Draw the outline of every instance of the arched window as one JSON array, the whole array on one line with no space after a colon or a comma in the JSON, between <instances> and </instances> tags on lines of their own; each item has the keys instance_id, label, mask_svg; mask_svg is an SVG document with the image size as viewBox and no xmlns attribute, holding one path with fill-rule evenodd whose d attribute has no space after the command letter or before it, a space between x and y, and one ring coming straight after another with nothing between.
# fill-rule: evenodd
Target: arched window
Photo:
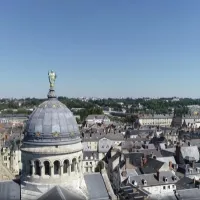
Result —
<instances>
[{"instance_id":1,"label":"arched window","mask_svg":"<svg viewBox=\"0 0 200 200\"><path fill-rule=\"evenodd\" d=\"M74 172L75 171L76 159L75 157L72 161L71 170L71 172Z\"/></svg>"},{"instance_id":2,"label":"arched window","mask_svg":"<svg viewBox=\"0 0 200 200\"><path fill-rule=\"evenodd\" d=\"M59 161L55 161L54 164L54 174L56 175L60 174L60 162Z\"/></svg>"},{"instance_id":3,"label":"arched window","mask_svg":"<svg viewBox=\"0 0 200 200\"><path fill-rule=\"evenodd\" d=\"M50 165L48 161L44 161L44 171L45 175L50 175Z\"/></svg>"},{"instance_id":4,"label":"arched window","mask_svg":"<svg viewBox=\"0 0 200 200\"><path fill-rule=\"evenodd\" d=\"M40 164L38 160L36 161L35 162L35 175L39 175L40 177L41 173L40 168Z\"/></svg>"},{"instance_id":5,"label":"arched window","mask_svg":"<svg viewBox=\"0 0 200 200\"><path fill-rule=\"evenodd\" d=\"M68 171L69 164L69 160L65 160L64 162L63 169L63 173L67 173Z\"/></svg>"}]
</instances>

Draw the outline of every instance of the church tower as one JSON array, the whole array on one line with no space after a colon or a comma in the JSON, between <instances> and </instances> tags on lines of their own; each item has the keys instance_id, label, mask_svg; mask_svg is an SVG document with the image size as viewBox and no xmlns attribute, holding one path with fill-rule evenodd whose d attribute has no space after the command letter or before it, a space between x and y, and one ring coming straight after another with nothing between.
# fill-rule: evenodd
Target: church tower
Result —
<instances>
[{"instance_id":1,"label":"church tower","mask_svg":"<svg viewBox=\"0 0 200 200\"><path fill-rule=\"evenodd\" d=\"M21 186L21 199L40 199L41 196L53 188L60 186L73 193L78 195L75 199L86 199L87 191L82 171L82 163L83 155L79 129L76 120L72 113L63 103L59 102L55 94L54 83L55 83L56 75L52 70L49 74L50 87L47 100L40 105L33 112L30 116L25 127L23 143L21 147L22 161Z\"/></svg>"}]
</instances>

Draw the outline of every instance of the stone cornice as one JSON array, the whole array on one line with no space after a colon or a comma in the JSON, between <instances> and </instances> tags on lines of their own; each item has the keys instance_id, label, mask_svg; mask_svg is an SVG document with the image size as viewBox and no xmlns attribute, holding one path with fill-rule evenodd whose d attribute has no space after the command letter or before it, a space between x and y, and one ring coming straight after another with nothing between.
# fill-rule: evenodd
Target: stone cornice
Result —
<instances>
[{"instance_id":1,"label":"stone cornice","mask_svg":"<svg viewBox=\"0 0 200 200\"><path fill-rule=\"evenodd\" d=\"M51 154L55 155L64 154L76 153L77 152L82 151L83 148L81 146L80 148L72 149L68 148L62 149L56 148L58 149L54 148L45 148L47 149L41 148L21 148L21 151L24 152L36 154L47 155L51 155Z\"/></svg>"}]
</instances>

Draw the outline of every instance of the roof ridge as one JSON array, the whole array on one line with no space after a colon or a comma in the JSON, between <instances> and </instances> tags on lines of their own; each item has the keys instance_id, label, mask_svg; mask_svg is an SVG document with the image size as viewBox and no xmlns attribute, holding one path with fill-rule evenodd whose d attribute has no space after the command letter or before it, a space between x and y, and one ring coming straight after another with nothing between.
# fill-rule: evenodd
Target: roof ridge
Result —
<instances>
[{"instance_id":1,"label":"roof ridge","mask_svg":"<svg viewBox=\"0 0 200 200\"><path fill-rule=\"evenodd\" d=\"M62 200L66 200L66 199L63 193L62 192L61 187L57 185L56 184L56 188Z\"/></svg>"}]
</instances>

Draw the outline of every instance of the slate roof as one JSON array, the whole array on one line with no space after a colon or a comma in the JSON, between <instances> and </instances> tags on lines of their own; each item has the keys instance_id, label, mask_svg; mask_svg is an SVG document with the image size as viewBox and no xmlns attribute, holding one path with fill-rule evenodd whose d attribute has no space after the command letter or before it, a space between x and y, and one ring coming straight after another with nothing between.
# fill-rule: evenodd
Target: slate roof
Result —
<instances>
[{"instance_id":1,"label":"slate roof","mask_svg":"<svg viewBox=\"0 0 200 200\"><path fill-rule=\"evenodd\" d=\"M144 174L155 173L159 170L160 170L160 168L166 163L157 160L155 159L150 159L152 158L148 159L147 163L141 168L141 170Z\"/></svg>"},{"instance_id":2,"label":"slate roof","mask_svg":"<svg viewBox=\"0 0 200 200\"><path fill-rule=\"evenodd\" d=\"M126 169L127 174L127 178L129 176L137 176L138 174L136 170L134 169Z\"/></svg>"},{"instance_id":3,"label":"slate roof","mask_svg":"<svg viewBox=\"0 0 200 200\"><path fill-rule=\"evenodd\" d=\"M196 146L200 147L200 139L193 139L189 140L186 140L187 146L189 141L192 146Z\"/></svg>"},{"instance_id":4,"label":"slate roof","mask_svg":"<svg viewBox=\"0 0 200 200\"><path fill-rule=\"evenodd\" d=\"M98 146L98 152L105 153L107 153L110 148L112 147L113 143L113 141L104 137L105 138L101 138L99 141Z\"/></svg>"},{"instance_id":5,"label":"slate roof","mask_svg":"<svg viewBox=\"0 0 200 200\"><path fill-rule=\"evenodd\" d=\"M101 174L99 173L90 173L92 174L88 174L84 175L85 183L86 181L87 189L89 194L89 198L92 200L109 200L108 192L105 185L104 181Z\"/></svg>"},{"instance_id":6,"label":"slate roof","mask_svg":"<svg viewBox=\"0 0 200 200\"><path fill-rule=\"evenodd\" d=\"M199 161L199 155L200 157L199 152L199 151L197 146L189 146L187 147L181 147L181 151L180 149L182 155L184 159L187 157L194 157L196 161Z\"/></svg>"},{"instance_id":7,"label":"slate roof","mask_svg":"<svg viewBox=\"0 0 200 200\"><path fill-rule=\"evenodd\" d=\"M176 148L165 148L167 149L162 149L162 153L163 152L169 153L168 152L172 154L175 154L176 150Z\"/></svg>"},{"instance_id":8,"label":"slate roof","mask_svg":"<svg viewBox=\"0 0 200 200\"><path fill-rule=\"evenodd\" d=\"M49 98L48 100L39 105L37 109L33 111L28 120L25 129L24 143L27 143L37 145L49 145L66 144L70 144L75 143L80 141L80 134L78 126L75 118L70 110L62 103L57 100L57 98Z\"/></svg>"},{"instance_id":9,"label":"slate roof","mask_svg":"<svg viewBox=\"0 0 200 200\"><path fill-rule=\"evenodd\" d=\"M118 199L123 200L128 200L126 199L132 200L136 199L139 200L143 200L146 198L143 198L148 196L147 192L145 192L141 190L138 188L133 187L133 185L129 184L128 185L121 187L119 192L118 194L120 198Z\"/></svg>"},{"instance_id":10,"label":"slate roof","mask_svg":"<svg viewBox=\"0 0 200 200\"><path fill-rule=\"evenodd\" d=\"M141 158L145 155L143 153L137 152L132 152L130 153L124 154L124 158L127 159L125 158L129 158L130 163L134 166L136 167L140 167L141 165Z\"/></svg>"},{"instance_id":11,"label":"slate roof","mask_svg":"<svg viewBox=\"0 0 200 200\"><path fill-rule=\"evenodd\" d=\"M195 189L179 190L177 190L177 195L179 199L184 200L199 200L200 194L200 190L196 188Z\"/></svg>"},{"instance_id":12,"label":"slate roof","mask_svg":"<svg viewBox=\"0 0 200 200\"><path fill-rule=\"evenodd\" d=\"M43 193L38 189L37 185L27 184L25 185L23 185L24 190L29 191L40 193Z\"/></svg>"},{"instance_id":13,"label":"slate roof","mask_svg":"<svg viewBox=\"0 0 200 200\"><path fill-rule=\"evenodd\" d=\"M176 188L177 190L181 190L195 188L194 180L187 177L184 177L180 179L176 184Z\"/></svg>"},{"instance_id":14,"label":"slate roof","mask_svg":"<svg viewBox=\"0 0 200 200\"><path fill-rule=\"evenodd\" d=\"M178 170L186 175L189 174L187 175L192 175L190 174L195 175L200 174L200 163L194 163L194 169L191 165L193 164L185 164L179 165L179 166Z\"/></svg>"},{"instance_id":15,"label":"slate roof","mask_svg":"<svg viewBox=\"0 0 200 200\"><path fill-rule=\"evenodd\" d=\"M169 156L171 157L157 157L156 160L169 164L170 160L172 163L172 164L176 164L176 162L173 156Z\"/></svg>"},{"instance_id":16,"label":"slate roof","mask_svg":"<svg viewBox=\"0 0 200 200\"><path fill-rule=\"evenodd\" d=\"M164 176L165 177L168 179L167 184L171 184L175 183L174 184L179 180L177 176L177 180L173 180L174 174L170 171L161 171L159 177L160 177L158 181L157 174L154 173L150 174L144 174L136 176L134 176L130 177L129 182L132 183L134 181L136 181L139 187L140 186L144 186L143 181L144 180L148 181L147 182L147 186L146 184L147 188L149 186L153 186L166 184L164 180Z\"/></svg>"},{"instance_id":17,"label":"slate roof","mask_svg":"<svg viewBox=\"0 0 200 200\"><path fill-rule=\"evenodd\" d=\"M0 181L0 200L20 200L20 185L17 183L13 181Z\"/></svg>"},{"instance_id":18,"label":"slate roof","mask_svg":"<svg viewBox=\"0 0 200 200\"><path fill-rule=\"evenodd\" d=\"M157 157L162 157L162 155L160 151L156 149L142 149L137 151L140 152L144 154L146 156L152 154Z\"/></svg>"},{"instance_id":19,"label":"slate roof","mask_svg":"<svg viewBox=\"0 0 200 200\"><path fill-rule=\"evenodd\" d=\"M89 134L91 133L85 133L84 136L83 140L84 142L87 141L98 141L103 138L105 138L115 141L124 141L125 139L124 140L124 135L121 133L107 133L107 134L102 132L100 133L95 133Z\"/></svg>"},{"instance_id":20,"label":"slate roof","mask_svg":"<svg viewBox=\"0 0 200 200\"><path fill-rule=\"evenodd\" d=\"M98 119L102 120L108 118L106 115L101 115L95 114L97 115L88 115L86 119L86 121L89 120Z\"/></svg>"},{"instance_id":21,"label":"slate roof","mask_svg":"<svg viewBox=\"0 0 200 200\"><path fill-rule=\"evenodd\" d=\"M148 200L179 200L175 197L174 193L165 193L163 194L151 194L148 198Z\"/></svg>"},{"instance_id":22,"label":"slate roof","mask_svg":"<svg viewBox=\"0 0 200 200\"><path fill-rule=\"evenodd\" d=\"M86 200L86 198L85 197L73 192L69 190L67 190L63 188L60 186L56 186L52 188L47 192L37 199L40 200L48 200L46 199L51 200Z\"/></svg>"}]
</instances>

